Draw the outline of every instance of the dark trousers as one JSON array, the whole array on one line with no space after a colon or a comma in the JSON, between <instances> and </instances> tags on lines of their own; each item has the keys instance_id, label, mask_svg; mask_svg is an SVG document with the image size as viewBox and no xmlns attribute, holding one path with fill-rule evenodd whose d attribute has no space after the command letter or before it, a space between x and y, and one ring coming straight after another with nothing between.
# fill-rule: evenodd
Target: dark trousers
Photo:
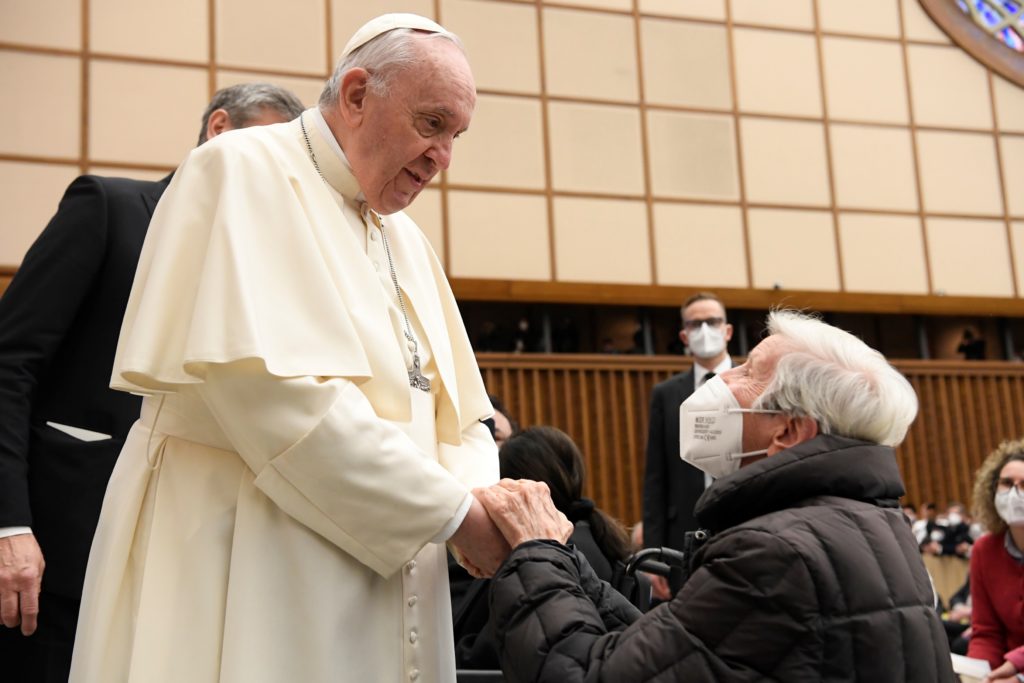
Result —
<instances>
[{"instance_id":1,"label":"dark trousers","mask_svg":"<svg viewBox=\"0 0 1024 683\"><path fill-rule=\"evenodd\" d=\"M20 626L12 629L0 626L0 667L3 671L3 680L21 683L67 683L69 675L80 601L49 594L44 591L40 596L40 613L36 632L27 638L21 634Z\"/></svg>"}]
</instances>

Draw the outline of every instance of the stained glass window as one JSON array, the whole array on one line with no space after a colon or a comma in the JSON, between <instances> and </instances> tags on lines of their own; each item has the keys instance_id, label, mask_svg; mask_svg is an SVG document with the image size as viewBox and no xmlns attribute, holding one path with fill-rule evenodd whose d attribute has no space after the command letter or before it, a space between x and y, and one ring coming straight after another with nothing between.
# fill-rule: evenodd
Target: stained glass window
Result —
<instances>
[{"instance_id":1,"label":"stained glass window","mask_svg":"<svg viewBox=\"0 0 1024 683\"><path fill-rule=\"evenodd\" d=\"M1016 2L1012 0L956 0L957 6L977 24L998 40L1011 49L1024 53L1024 5L1020 2Z\"/></svg>"},{"instance_id":2,"label":"stained glass window","mask_svg":"<svg viewBox=\"0 0 1024 683\"><path fill-rule=\"evenodd\" d=\"M1024 0L918 0L922 6L936 23L961 47L978 60L1004 77L1024 87Z\"/></svg>"}]
</instances>

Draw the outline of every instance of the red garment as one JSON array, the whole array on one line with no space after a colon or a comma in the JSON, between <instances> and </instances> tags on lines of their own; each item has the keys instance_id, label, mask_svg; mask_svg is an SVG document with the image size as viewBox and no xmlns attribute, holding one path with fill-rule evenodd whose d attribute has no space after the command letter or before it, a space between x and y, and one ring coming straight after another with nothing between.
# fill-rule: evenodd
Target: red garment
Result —
<instances>
[{"instance_id":1,"label":"red garment","mask_svg":"<svg viewBox=\"0 0 1024 683\"><path fill-rule=\"evenodd\" d=\"M985 534L974 544L970 560L970 585L972 605L972 633L969 643L968 656L989 661L993 669L999 666L1006 660L1012 661L1019 671L1024 671L1024 564L1018 562L1006 551L1004 534Z\"/></svg>"}]
</instances>

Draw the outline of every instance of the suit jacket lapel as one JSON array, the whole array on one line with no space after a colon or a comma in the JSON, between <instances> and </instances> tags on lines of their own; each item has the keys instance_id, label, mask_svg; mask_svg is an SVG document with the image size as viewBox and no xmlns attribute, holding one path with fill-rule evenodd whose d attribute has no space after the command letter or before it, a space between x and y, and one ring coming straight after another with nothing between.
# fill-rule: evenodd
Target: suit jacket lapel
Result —
<instances>
[{"instance_id":1,"label":"suit jacket lapel","mask_svg":"<svg viewBox=\"0 0 1024 683\"><path fill-rule=\"evenodd\" d=\"M149 189L140 193L143 203L147 210L151 219L157 203L165 190L166 190L173 176L173 172L160 180L153 183Z\"/></svg>"}]
</instances>

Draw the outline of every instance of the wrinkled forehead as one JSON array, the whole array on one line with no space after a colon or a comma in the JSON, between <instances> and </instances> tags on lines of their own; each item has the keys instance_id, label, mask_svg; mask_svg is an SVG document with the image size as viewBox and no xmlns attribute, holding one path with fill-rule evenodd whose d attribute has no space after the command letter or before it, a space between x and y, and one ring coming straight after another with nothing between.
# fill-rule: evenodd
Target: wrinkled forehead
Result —
<instances>
[{"instance_id":1,"label":"wrinkled forehead","mask_svg":"<svg viewBox=\"0 0 1024 683\"><path fill-rule=\"evenodd\" d=\"M771 335L759 342L749 353L747 362L751 368L754 374L764 377L774 374L774 370L782 356L793 349L794 345L790 340L778 335Z\"/></svg>"}]
</instances>

